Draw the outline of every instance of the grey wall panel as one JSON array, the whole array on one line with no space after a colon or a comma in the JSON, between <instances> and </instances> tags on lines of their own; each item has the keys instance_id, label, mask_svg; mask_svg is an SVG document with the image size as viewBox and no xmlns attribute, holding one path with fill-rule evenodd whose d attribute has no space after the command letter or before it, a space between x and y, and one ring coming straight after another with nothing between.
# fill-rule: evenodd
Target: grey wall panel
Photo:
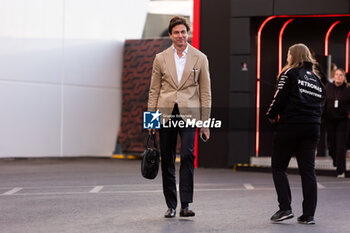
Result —
<instances>
[{"instance_id":1,"label":"grey wall panel","mask_svg":"<svg viewBox=\"0 0 350 233\"><path fill-rule=\"evenodd\" d=\"M292 1L288 0L274 0L274 14L277 15L289 14L287 15L296 14L340 14L349 13L349 0L336 0L338 1L324 0L295 0Z\"/></svg>"},{"instance_id":2,"label":"grey wall panel","mask_svg":"<svg viewBox=\"0 0 350 233\"><path fill-rule=\"evenodd\" d=\"M22 1L0 0L0 104L1 108L0 121L0 158L9 157L47 157L70 156L111 156L115 147L121 114L121 79L123 63L122 57L125 38L141 38L149 0L133 0L105 1L85 0L64 1L60 0L32 0Z\"/></svg>"},{"instance_id":3,"label":"grey wall panel","mask_svg":"<svg viewBox=\"0 0 350 233\"><path fill-rule=\"evenodd\" d=\"M230 37L231 54L246 54L250 53L250 19L248 18L234 18L232 19L231 20L231 26L230 24L231 30Z\"/></svg>"},{"instance_id":4,"label":"grey wall panel","mask_svg":"<svg viewBox=\"0 0 350 233\"><path fill-rule=\"evenodd\" d=\"M251 87L250 82L251 84L250 75L254 70L254 66L255 65L250 62L250 56L231 56L230 61L230 91L250 91ZM244 68L244 63L248 64L247 65L247 69Z\"/></svg>"},{"instance_id":5,"label":"grey wall panel","mask_svg":"<svg viewBox=\"0 0 350 233\"><path fill-rule=\"evenodd\" d=\"M231 0L231 15L232 17L251 16L265 16L272 15L273 13L273 0Z\"/></svg>"}]
</instances>

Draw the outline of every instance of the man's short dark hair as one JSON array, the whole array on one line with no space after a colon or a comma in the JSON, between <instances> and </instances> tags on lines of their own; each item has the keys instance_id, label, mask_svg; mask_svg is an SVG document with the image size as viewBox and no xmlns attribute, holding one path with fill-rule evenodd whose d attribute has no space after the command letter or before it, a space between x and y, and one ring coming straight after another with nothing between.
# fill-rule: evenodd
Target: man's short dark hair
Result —
<instances>
[{"instance_id":1,"label":"man's short dark hair","mask_svg":"<svg viewBox=\"0 0 350 233\"><path fill-rule=\"evenodd\" d=\"M188 23L187 22L186 18L178 16L174 16L170 21L168 29L168 31L171 35L172 34L172 30L175 26L180 25L184 25L186 28L188 33L190 30L190 28Z\"/></svg>"}]
</instances>

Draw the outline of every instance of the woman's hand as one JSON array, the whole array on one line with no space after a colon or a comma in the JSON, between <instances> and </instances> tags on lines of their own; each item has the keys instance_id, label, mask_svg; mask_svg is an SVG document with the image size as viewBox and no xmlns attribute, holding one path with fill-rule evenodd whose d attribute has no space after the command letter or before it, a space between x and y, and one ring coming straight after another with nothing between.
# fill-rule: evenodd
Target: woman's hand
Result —
<instances>
[{"instance_id":1,"label":"woman's hand","mask_svg":"<svg viewBox=\"0 0 350 233\"><path fill-rule=\"evenodd\" d=\"M276 123L276 119L272 119L268 118L269 122L272 124Z\"/></svg>"}]
</instances>

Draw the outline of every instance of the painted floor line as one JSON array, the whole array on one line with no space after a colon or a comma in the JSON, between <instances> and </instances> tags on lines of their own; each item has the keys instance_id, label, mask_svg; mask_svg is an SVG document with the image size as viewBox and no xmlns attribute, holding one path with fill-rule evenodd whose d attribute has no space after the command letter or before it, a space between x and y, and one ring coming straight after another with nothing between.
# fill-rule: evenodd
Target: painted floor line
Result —
<instances>
[{"instance_id":1,"label":"painted floor line","mask_svg":"<svg viewBox=\"0 0 350 233\"><path fill-rule=\"evenodd\" d=\"M15 187L17 188L14 188L2 194L3 195L12 195L18 192L24 188Z\"/></svg>"},{"instance_id":2,"label":"painted floor line","mask_svg":"<svg viewBox=\"0 0 350 233\"><path fill-rule=\"evenodd\" d=\"M317 183L317 187L320 189L324 189L325 187L325 186L318 182Z\"/></svg>"},{"instance_id":3,"label":"painted floor line","mask_svg":"<svg viewBox=\"0 0 350 233\"><path fill-rule=\"evenodd\" d=\"M246 188L245 189L249 190L253 190L256 188L254 186L248 183L246 183L242 185Z\"/></svg>"},{"instance_id":4,"label":"painted floor line","mask_svg":"<svg viewBox=\"0 0 350 233\"><path fill-rule=\"evenodd\" d=\"M48 195L63 195L84 194L90 194L90 192L43 192L41 193L14 193L13 196L29 196ZM134 194L141 193L139 194L152 193L161 193L164 191L159 189L160 190L135 190L115 191L106 191L98 192L98 194ZM210 192L231 191L244 191L248 189L241 187L243 188L230 188L210 189L195 189L194 192ZM269 188L265 187L267 188L256 188L253 190L266 191L270 191L275 189L273 187Z\"/></svg>"},{"instance_id":5,"label":"painted floor line","mask_svg":"<svg viewBox=\"0 0 350 233\"><path fill-rule=\"evenodd\" d=\"M97 186L103 186L104 188L109 187L107 188L120 187L124 188L145 187L162 187L161 183L154 184L147 183L143 183L145 184L113 184L91 185L59 185L55 186L51 185L45 186L23 186L22 189L39 189L62 188L93 188ZM214 186L212 187L221 186L240 186L243 184L239 183L195 183L194 185L195 189L199 187L208 186ZM337 180L335 181L324 181L320 182L324 185L325 184L349 184L350 182L350 181L341 181ZM254 184L250 184L256 189L254 185L265 186L273 186L273 184L271 183L256 183ZM13 187L7 186L3 186L5 187L0 187L0 190L4 191L9 189L13 189ZM297 187L302 185L299 183L290 183L290 186L293 187L297 186ZM346 188L349 186L344 186L342 187Z\"/></svg>"},{"instance_id":6,"label":"painted floor line","mask_svg":"<svg viewBox=\"0 0 350 233\"><path fill-rule=\"evenodd\" d=\"M89 193L98 193L105 187L103 186L95 186L94 188L89 191Z\"/></svg>"},{"instance_id":7,"label":"painted floor line","mask_svg":"<svg viewBox=\"0 0 350 233\"><path fill-rule=\"evenodd\" d=\"M24 188L15 188L13 189L0 195L1 196L28 196L51 195L65 195L84 194L88 194L92 193L88 191L82 192L53 192L31 193L23 193L25 192L18 193L19 191L23 189ZM194 192L212 192L239 191L244 191L248 190L261 191L273 191L276 189L273 187L263 187L255 188L254 186L250 187L249 184L246 184L246 187L236 188L230 188L208 189L195 189ZM160 189L156 189L154 190L130 190L108 191L100 191L96 193L100 194L138 194L157 193L161 193L164 191ZM323 188L321 189L323 190L340 190L349 189L350 187L327 187ZM291 187L292 190L299 190L302 188L300 187ZM97 188L94 190L97 191Z\"/></svg>"}]
</instances>

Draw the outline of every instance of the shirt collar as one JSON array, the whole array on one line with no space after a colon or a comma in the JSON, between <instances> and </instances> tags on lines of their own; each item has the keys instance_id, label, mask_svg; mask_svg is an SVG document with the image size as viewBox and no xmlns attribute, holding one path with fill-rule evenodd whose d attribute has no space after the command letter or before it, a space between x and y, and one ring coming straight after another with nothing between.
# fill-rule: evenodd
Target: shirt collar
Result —
<instances>
[{"instance_id":1,"label":"shirt collar","mask_svg":"<svg viewBox=\"0 0 350 233\"><path fill-rule=\"evenodd\" d=\"M189 47L187 43L186 49L182 52L184 53L182 54L187 55ZM172 45L172 47L175 54L177 51L174 45Z\"/></svg>"}]
</instances>

